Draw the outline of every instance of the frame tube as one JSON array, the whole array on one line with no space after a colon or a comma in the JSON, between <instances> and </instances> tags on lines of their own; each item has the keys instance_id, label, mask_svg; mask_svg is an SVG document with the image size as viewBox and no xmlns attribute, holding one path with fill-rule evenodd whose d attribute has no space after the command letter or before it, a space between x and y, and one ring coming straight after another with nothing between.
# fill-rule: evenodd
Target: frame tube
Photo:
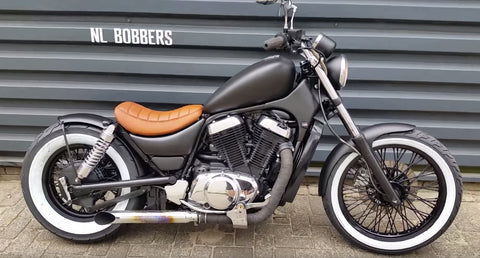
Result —
<instances>
[{"instance_id":1,"label":"frame tube","mask_svg":"<svg viewBox=\"0 0 480 258\"><path fill-rule=\"evenodd\" d=\"M141 186L158 185L166 185L175 184L177 179L173 177L160 177L141 179L128 180L111 182L99 183L79 185L70 185L72 192L79 191L107 190L110 189L118 188L137 187Z\"/></svg>"}]
</instances>

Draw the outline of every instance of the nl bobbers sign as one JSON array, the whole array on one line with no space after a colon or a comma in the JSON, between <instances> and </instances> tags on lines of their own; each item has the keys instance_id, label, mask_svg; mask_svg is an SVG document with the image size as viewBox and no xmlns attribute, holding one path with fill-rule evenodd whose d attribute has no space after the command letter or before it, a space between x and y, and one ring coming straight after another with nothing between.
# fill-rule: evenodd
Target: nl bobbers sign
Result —
<instances>
[{"instance_id":1,"label":"nl bobbers sign","mask_svg":"<svg viewBox=\"0 0 480 258\"><path fill-rule=\"evenodd\" d=\"M92 43L103 44L112 43L116 44L139 45L150 45L169 46L173 45L173 34L171 30L155 29L120 28L107 29L101 28L90 28L90 40Z\"/></svg>"}]
</instances>

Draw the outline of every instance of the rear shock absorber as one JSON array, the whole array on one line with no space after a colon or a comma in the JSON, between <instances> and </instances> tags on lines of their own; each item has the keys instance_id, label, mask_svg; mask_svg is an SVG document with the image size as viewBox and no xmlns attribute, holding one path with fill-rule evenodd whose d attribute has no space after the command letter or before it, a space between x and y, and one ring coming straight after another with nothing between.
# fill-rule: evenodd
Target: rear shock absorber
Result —
<instances>
[{"instance_id":1,"label":"rear shock absorber","mask_svg":"<svg viewBox=\"0 0 480 258\"><path fill-rule=\"evenodd\" d=\"M105 128L102 132L99 139L90 151L82 163L79 167L77 171L77 177L75 180L78 184L83 179L89 176L90 172L96 167L105 154L107 150L114 138L114 133L116 126L114 123Z\"/></svg>"}]
</instances>

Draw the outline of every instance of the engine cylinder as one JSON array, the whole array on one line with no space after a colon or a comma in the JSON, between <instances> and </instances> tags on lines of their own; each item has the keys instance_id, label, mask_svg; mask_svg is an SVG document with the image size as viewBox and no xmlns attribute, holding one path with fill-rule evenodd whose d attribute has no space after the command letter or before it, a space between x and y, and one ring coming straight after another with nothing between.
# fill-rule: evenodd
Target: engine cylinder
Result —
<instances>
[{"instance_id":1,"label":"engine cylinder","mask_svg":"<svg viewBox=\"0 0 480 258\"><path fill-rule=\"evenodd\" d=\"M247 152L245 144L246 138L246 130L242 118L238 116L231 116L214 122L209 125L208 129L211 141L216 149L218 150L222 158L226 160L229 167L232 171L239 171L249 173L249 169L246 163L247 161Z\"/></svg>"},{"instance_id":2,"label":"engine cylinder","mask_svg":"<svg viewBox=\"0 0 480 258\"><path fill-rule=\"evenodd\" d=\"M252 172L258 177L263 171L273 160L275 158L278 151L278 146L283 142L287 141L291 134L291 129L287 127L283 127L279 125L279 122L266 116L262 116L254 126L253 141L255 146L252 152L249 164Z\"/></svg>"}]
</instances>

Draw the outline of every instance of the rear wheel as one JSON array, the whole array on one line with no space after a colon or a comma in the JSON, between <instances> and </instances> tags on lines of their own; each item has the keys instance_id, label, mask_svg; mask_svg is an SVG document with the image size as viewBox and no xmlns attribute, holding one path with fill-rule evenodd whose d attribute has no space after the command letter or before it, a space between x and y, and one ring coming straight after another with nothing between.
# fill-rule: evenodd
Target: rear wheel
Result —
<instances>
[{"instance_id":1,"label":"rear wheel","mask_svg":"<svg viewBox=\"0 0 480 258\"><path fill-rule=\"evenodd\" d=\"M438 238L451 224L457 213L461 202L462 186L459 170L453 157L439 141L422 132L416 130L411 133L388 135L375 140L373 144L374 152L381 164L385 174L400 198L401 204L397 206L391 206L382 193L379 185L375 183L364 161L355 153L351 153L340 159L336 166L335 174L328 179L326 193L323 199L327 214L332 223L342 235L352 242L365 249L382 253L393 254L411 251L424 246Z\"/></svg>"},{"instance_id":2,"label":"rear wheel","mask_svg":"<svg viewBox=\"0 0 480 258\"><path fill-rule=\"evenodd\" d=\"M67 239L84 242L100 240L113 234L118 230L119 225L99 225L94 222L94 215L98 212L87 208L130 192L129 188L107 191L97 191L89 194L78 196L71 195L71 202L62 194L61 185L59 179L63 177L64 169L70 165L72 161L78 166L83 160L88 152L97 141L100 133L98 129L86 126L72 126L66 128L66 135L72 159L69 158L61 125L57 124L49 128L37 138L27 153L22 170L22 188L27 206L38 221L46 228L57 235ZM105 155L88 178L89 183L135 179L138 175L136 164L126 148L121 142L113 140ZM102 210L127 210L140 208L143 200L136 198L118 203Z\"/></svg>"}]
</instances>

